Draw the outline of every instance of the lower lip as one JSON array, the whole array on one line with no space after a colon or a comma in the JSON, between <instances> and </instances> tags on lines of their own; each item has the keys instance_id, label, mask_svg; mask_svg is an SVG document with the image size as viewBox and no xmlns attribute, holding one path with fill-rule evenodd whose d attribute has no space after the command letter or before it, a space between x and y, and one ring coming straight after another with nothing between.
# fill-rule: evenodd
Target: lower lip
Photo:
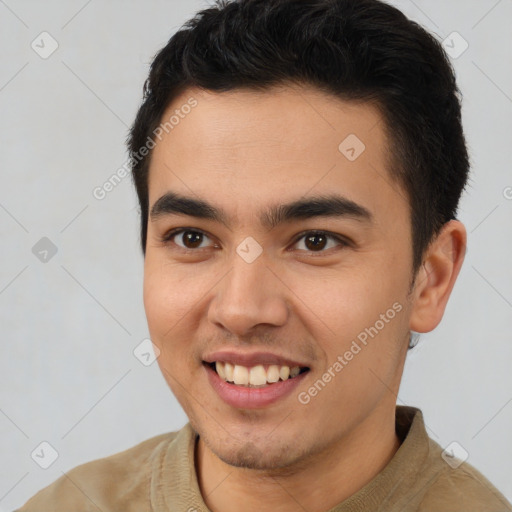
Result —
<instances>
[{"instance_id":1,"label":"lower lip","mask_svg":"<svg viewBox=\"0 0 512 512\"><path fill-rule=\"evenodd\" d=\"M274 403L288 395L298 386L309 371L307 371L293 378L273 383L261 388L250 388L237 385L224 381L209 365L204 365L210 383L222 400L233 407L244 409L254 409L264 407Z\"/></svg>"}]
</instances>

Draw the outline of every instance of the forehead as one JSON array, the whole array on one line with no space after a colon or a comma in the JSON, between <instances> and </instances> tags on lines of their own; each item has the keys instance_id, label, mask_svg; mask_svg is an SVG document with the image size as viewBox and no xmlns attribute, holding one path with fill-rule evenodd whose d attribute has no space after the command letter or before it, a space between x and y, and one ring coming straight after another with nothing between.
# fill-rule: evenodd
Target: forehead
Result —
<instances>
[{"instance_id":1,"label":"forehead","mask_svg":"<svg viewBox=\"0 0 512 512\"><path fill-rule=\"evenodd\" d=\"M183 91L168 107L161 119L161 133L152 154L149 176L149 207L169 189L187 196L194 195L234 210L257 209L267 203L287 202L311 194L339 193L372 211L407 207L403 193L388 175L388 146L382 117L377 107L368 103L347 102L312 87L280 86L264 91L238 89L220 93L193 88Z\"/></svg>"},{"instance_id":2,"label":"forehead","mask_svg":"<svg viewBox=\"0 0 512 512\"><path fill-rule=\"evenodd\" d=\"M327 151L338 156L338 143L351 134L378 149L384 149L385 141L382 117L376 105L366 102L345 101L311 86L279 85L263 91L239 89L221 93L194 88L186 89L169 104L161 120L161 127L170 120L172 125L162 133L168 144L179 143L185 138L194 143L179 148L182 153L188 152L200 157L197 151L205 148L209 151L229 149L230 154L236 156L238 149L245 154L252 145L259 153L277 152L290 159L292 150L298 160L307 155L310 149L317 148L315 153Z\"/></svg>"}]
</instances>

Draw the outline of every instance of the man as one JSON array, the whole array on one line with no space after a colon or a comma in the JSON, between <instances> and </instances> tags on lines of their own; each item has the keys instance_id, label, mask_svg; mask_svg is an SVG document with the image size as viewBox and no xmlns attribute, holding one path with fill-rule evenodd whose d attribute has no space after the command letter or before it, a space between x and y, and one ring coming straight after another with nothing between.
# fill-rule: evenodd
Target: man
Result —
<instances>
[{"instance_id":1,"label":"man","mask_svg":"<svg viewBox=\"0 0 512 512\"><path fill-rule=\"evenodd\" d=\"M141 208L141 239L145 260L144 300L150 333L163 375L190 420L180 431L162 434L118 454L77 467L29 500L20 511L257 511L494 511L512 511L506 499L483 475L467 463L455 462L427 435L421 410L395 404L411 334L431 332L440 322L465 256L466 230L454 215L468 176L468 157L461 125L460 106L454 75L439 42L393 7L375 0L243 0L220 3L197 14L155 57L129 140L134 180Z\"/></svg>"}]
</instances>

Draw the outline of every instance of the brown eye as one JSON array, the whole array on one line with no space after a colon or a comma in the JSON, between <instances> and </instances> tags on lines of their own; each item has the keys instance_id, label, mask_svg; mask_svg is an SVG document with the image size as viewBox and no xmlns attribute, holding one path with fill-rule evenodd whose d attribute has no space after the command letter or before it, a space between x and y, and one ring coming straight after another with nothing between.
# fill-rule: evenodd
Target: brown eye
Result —
<instances>
[{"instance_id":1,"label":"brown eye","mask_svg":"<svg viewBox=\"0 0 512 512\"><path fill-rule=\"evenodd\" d=\"M308 249L315 250L320 250L324 248L327 242L327 237L323 234L313 234L305 237L305 244Z\"/></svg>"},{"instance_id":2,"label":"brown eye","mask_svg":"<svg viewBox=\"0 0 512 512\"><path fill-rule=\"evenodd\" d=\"M184 249L195 249L200 248L201 244L205 238L209 238L206 234L202 232L197 230L187 229L179 229L169 232L171 233L166 234L162 241L166 243L172 242ZM177 243L181 240L181 244ZM174 241L175 237L177 241Z\"/></svg>"},{"instance_id":3,"label":"brown eye","mask_svg":"<svg viewBox=\"0 0 512 512\"><path fill-rule=\"evenodd\" d=\"M300 240L304 239L304 244L306 252L327 252L324 250L329 244L329 240L332 240L336 242L333 246L326 248L329 249L337 246L348 246L349 244L339 237L335 235L332 235L322 231L311 231L302 234L296 241L295 244L297 244Z\"/></svg>"},{"instance_id":4,"label":"brown eye","mask_svg":"<svg viewBox=\"0 0 512 512\"><path fill-rule=\"evenodd\" d=\"M185 231L184 233L183 231L182 239L184 244L186 248L196 248L200 246L203 235L201 233L190 231Z\"/></svg>"}]
</instances>

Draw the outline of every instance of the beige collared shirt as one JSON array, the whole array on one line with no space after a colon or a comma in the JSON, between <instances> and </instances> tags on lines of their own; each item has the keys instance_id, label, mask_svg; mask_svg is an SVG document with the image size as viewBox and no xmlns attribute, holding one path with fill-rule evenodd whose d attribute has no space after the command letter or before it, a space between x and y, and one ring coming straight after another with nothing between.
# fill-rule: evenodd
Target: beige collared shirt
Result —
<instances>
[{"instance_id":1,"label":"beige collared shirt","mask_svg":"<svg viewBox=\"0 0 512 512\"><path fill-rule=\"evenodd\" d=\"M18 512L208 512L199 489L194 463L194 457L197 435L188 422L181 430L153 437L125 451L75 467L31 498ZM512 512L512 506L505 498L481 473L465 462L454 468L442 458L442 448L427 435L421 410L413 407L396 406L396 431L403 443L388 464L377 476L353 495L327 512Z\"/></svg>"}]
</instances>

